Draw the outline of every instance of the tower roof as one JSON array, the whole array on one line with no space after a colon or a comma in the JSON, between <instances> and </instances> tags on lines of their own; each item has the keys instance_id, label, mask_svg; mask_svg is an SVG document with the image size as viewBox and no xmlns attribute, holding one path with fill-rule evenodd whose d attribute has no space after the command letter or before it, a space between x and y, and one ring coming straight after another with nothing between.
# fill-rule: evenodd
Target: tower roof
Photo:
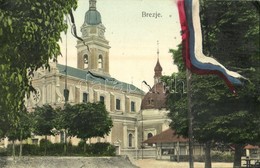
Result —
<instances>
[{"instance_id":1,"label":"tower roof","mask_svg":"<svg viewBox=\"0 0 260 168\"><path fill-rule=\"evenodd\" d=\"M161 73L163 69L162 68L160 64L159 59L157 59L157 61L156 65L154 69L154 71L161 71Z\"/></svg>"},{"instance_id":2,"label":"tower roof","mask_svg":"<svg viewBox=\"0 0 260 168\"><path fill-rule=\"evenodd\" d=\"M162 70L163 70L160 64L159 59L157 59L157 61L156 65L154 69L155 75L154 73L154 77L158 78L162 76Z\"/></svg>"},{"instance_id":3,"label":"tower roof","mask_svg":"<svg viewBox=\"0 0 260 168\"><path fill-rule=\"evenodd\" d=\"M96 0L89 0L89 9L85 14L85 18L84 23L88 24L89 25L97 25L101 23L101 17L100 13L96 10Z\"/></svg>"},{"instance_id":4,"label":"tower roof","mask_svg":"<svg viewBox=\"0 0 260 168\"><path fill-rule=\"evenodd\" d=\"M155 73L160 73L161 75L162 69L162 68L159 61L159 41L157 41L157 61L156 65L154 69Z\"/></svg>"},{"instance_id":5,"label":"tower roof","mask_svg":"<svg viewBox=\"0 0 260 168\"><path fill-rule=\"evenodd\" d=\"M158 57L156 65L154 69L155 74L154 75L155 82L153 87L150 90L144 97L141 104L141 108L142 110L147 109L159 109L166 108L166 98L167 96L165 91L165 87L163 83L163 82L160 81L160 79L162 76L162 68L159 61L159 57Z\"/></svg>"}]
</instances>

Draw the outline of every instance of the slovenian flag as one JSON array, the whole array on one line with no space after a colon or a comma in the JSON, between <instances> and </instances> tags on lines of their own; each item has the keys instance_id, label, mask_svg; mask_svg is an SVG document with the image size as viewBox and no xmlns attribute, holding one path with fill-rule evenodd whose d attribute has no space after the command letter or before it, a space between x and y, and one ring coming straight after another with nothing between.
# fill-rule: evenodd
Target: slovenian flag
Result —
<instances>
[{"instance_id":1,"label":"slovenian flag","mask_svg":"<svg viewBox=\"0 0 260 168\"><path fill-rule=\"evenodd\" d=\"M179 15L182 32L183 58L185 62L186 67L192 72L198 74L214 74L218 75L223 78L230 89L235 93L234 85L243 85L239 79L240 78L245 78L239 74L235 72L231 71L227 69L221 64L217 61L211 57L208 57L203 54L202 45L202 35L200 22L199 9L199 0L178 0L177 4L178 6Z\"/></svg>"}]
</instances>

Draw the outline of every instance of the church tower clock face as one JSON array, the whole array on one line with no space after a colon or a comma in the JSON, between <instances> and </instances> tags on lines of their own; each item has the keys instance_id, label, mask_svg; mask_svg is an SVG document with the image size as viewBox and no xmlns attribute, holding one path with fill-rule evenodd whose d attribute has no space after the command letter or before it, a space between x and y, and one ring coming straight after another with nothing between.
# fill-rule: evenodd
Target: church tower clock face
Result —
<instances>
[{"instance_id":1,"label":"church tower clock face","mask_svg":"<svg viewBox=\"0 0 260 168\"><path fill-rule=\"evenodd\" d=\"M32 92L32 94L31 98L33 103L39 103L41 96L41 92L39 88L35 88L35 92Z\"/></svg>"}]
</instances>

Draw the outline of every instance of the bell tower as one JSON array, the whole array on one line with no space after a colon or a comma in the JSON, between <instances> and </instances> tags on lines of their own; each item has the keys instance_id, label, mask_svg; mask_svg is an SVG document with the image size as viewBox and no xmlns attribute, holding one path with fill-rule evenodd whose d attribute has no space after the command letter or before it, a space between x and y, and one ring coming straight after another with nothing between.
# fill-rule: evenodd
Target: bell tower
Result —
<instances>
[{"instance_id":1,"label":"bell tower","mask_svg":"<svg viewBox=\"0 0 260 168\"><path fill-rule=\"evenodd\" d=\"M82 36L81 36L84 41L85 42L79 41L77 41L77 68L82 69L103 75L108 75L109 77L109 51L110 47L109 45L109 41L106 40L104 35L106 27L102 24L101 20L101 16L99 12L97 11L96 6L96 0L89 0L89 10L85 13L85 17L83 25L81 27Z\"/></svg>"}]
</instances>

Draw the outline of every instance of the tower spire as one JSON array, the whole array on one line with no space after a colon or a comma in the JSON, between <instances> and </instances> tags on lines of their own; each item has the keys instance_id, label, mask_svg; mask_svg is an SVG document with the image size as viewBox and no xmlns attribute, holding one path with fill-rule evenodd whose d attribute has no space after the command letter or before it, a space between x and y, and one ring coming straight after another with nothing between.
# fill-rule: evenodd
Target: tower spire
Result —
<instances>
[{"instance_id":1,"label":"tower spire","mask_svg":"<svg viewBox=\"0 0 260 168\"><path fill-rule=\"evenodd\" d=\"M159 61L159 41L157 39L157 58Z\"/></svg>"}]
</instances>

